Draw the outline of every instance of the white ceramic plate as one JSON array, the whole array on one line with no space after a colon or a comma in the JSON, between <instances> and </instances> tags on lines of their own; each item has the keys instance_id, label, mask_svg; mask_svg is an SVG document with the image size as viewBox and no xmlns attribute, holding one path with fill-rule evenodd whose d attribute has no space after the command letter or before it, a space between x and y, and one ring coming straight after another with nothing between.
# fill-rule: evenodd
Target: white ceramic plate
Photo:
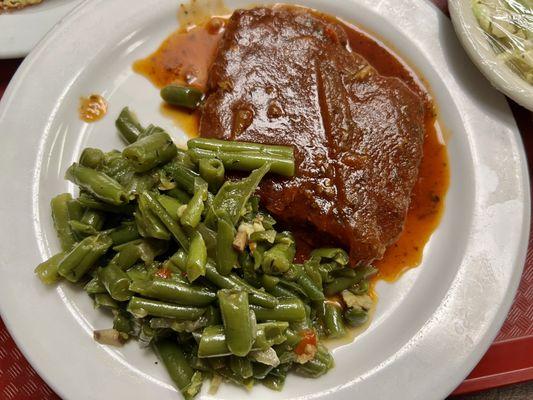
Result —
<instances>
[{"instance_id":1,"label":"white ceramic plate","mask_svg":"<svg viewBox=\"0 0 533 400\"><path fill-rule=\"evenodd\" d=\"M471 59L492 84L499 90L521 105L533 111L533 86L521 78L508 67L503 60L496 55L490 45L484 32L480 29L471 7L471 1L459 0L451 0L448 2L451 17L455 30L460 40Z\"/></svg>"},{"instance_id":2,"label":"white ceramic plate","mask_svg":"<svg viewBox=\"0 0 533 400\"><path fill-rule=\"evenodd\" d=\"M44 0L42 3L19 10L4 13L0 13L0 59L25 57L44 35L82 0Z\"/></svg>"},{"instance_id":3,"label":"white ceramic plate","mask_svg":"<svg viewBox=\"0 0 533 400\"><path fill-rule=\"evenodd\" d=\"M454 35L450 22L433 6L424 1L367 0L353 1L302 0L300 4L309 5L369 29L393 45L409 64L416 66L430 85L442 121L450 132L447 139L452 176L443 220L426 247L422 266L408 272L395 284L378 283L379 301L373 323L356 341L333 349L337 367L319 380L290 376L282 393L272 392L260 385L250 394L227 384L214 397L204 393L202 398L307 399L441 399L455 388L479 360L495 336L511 304L522 271L528 235L530 202L526 162L517 128L503 96L494 91L470 63ZM33 274L34 266L59 249L49 212L49 200L57 193L75 189L62 178L68 165L79 157L81 148L89 145L107 149L122 147L114 126L114 118L125 104L136 110L142 121L157 123L169 130L178 142L187 138L159 113L159 92L144 78L131 71L132 62L151 53L176 26L177 1L93 0L84 4L60 24L37 47L18 70L0 105L0 187L3 195L0 210L0 310L17 343L39 374L65 399L175 399L177 395L165 371L150 352L140 349L135 341L120 349L98 345L92 338L92 330L109 327L111 319L102 312L94 309L87 295L67 284L45 288ZM103 95L110 103L109 115L98 123L86 124L77 119L78 97L95 92ZM245 6L248 1L227 1L229 7Z\"/></svg>"}]
</instances>

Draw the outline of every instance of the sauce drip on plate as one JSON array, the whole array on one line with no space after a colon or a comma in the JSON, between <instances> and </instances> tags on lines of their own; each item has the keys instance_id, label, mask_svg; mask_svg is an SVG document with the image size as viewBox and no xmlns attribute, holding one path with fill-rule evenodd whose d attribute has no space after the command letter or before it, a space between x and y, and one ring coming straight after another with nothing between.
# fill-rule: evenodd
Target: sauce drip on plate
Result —
<instances>
[{"instance_id":1,"label":"sauce drip on plate","mask_svg":"<svg viewBox=\"0 0 533 400\"><path fill-rule=\"evenodd\" d=\"M191 85L203 91L206 91L208 72L209 68L214 58L218 42L224 31L225 18L213 17L206 23L202 25L189 27L189 29L181 28L170 35L153 54L144 59L136 61L133 66L134 71L145 76L156 86L160 88L173 83ZM162 114L169 117L188 135L193 138L198 135L198 128L199 116L198 112L187 111L162 103L161 110Z\"/></svg>"},{"instance_id":2,"label":"sauce drip on plate","mask_svg":"<svg viewBox=\"0 0 533 400\"><path fill-rule=\"evenodd\" d=\"M88 97L84 97L80 98L79 115L80 119L84 121L89 123L97 121L103 118L107 112L107 101L101 96L97 94L93 94Z\"/></svg>"}]
</instances>

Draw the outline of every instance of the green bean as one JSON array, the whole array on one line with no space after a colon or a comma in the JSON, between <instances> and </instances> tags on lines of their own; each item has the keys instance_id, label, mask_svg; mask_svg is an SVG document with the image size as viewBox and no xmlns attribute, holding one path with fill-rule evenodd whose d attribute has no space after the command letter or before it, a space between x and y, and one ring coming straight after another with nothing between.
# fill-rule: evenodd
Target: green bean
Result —
<instances>
[{"instance_id":1,"label":"green bean","mask_svg":"<svg viewBox=\"0 0 533 400\"><path fill-rule=\"evenodd\" d=\"M197 108L202 100L204 94L196 88L183 86L172 84L168 85L161 89L160 94L163 100L171 105L183 107L193 110Z\"/></svg>"},{"instance_id":2,"label":"green bean","mask_svg":"<svg viewBox=\"0 0 533 400\"><path fill-rule=\"evenodd\" d=\"M332 302L326 301L324 308L324 323L328 337L333 338L338 338L344 336L346 333L342 315L342 310L340 306Z\"/></svg>"},{"instance_id":3,"label":"green bean","mask_svg":"<svg viewBox=\"0 0 533 400\"><path fill-rule=\"evenodd\" d=\"M343 266L347 265L349 262L349 257L346 251L342 249L338 248L320 248L314 250L310 253L311 258L318 258L320 262L323 259L330 260L334 261Z\"/></svg>"},{"instance_id":4,"label":"green bean","mask_svg":"<svg viewBox=\"0 0 533 400\"><path fill-rule=\"evenodd\" d=\"M194 183L194 194L187 206L180 219L181 224L191 228L195 228L199 223L201 219L202 213L204 209L204 202L207 198L208 187L207 183L200 178L195 178Z\"/></svg>"},{"instance_id":5,"label":"green bean","mask_svg":"<svg viewBox=\"0 0 533 400\"><path fill-rule=\"evenodd\" d=\"M86 209L82 217L80 222L87 225L92 227L96 231L100 231L104 225L105 219L105 215L100 211L90 209Z\"/></svg>"},{"instance_id":6,"label":"green bean","mask_svg":"<svg viewBox=\"0 0 533 400\"><path fill-rule=\"evenodd\" d=\"M151 278L150 273L144 264L137 264L132 267L128 269L125 271L131 281L133 281L150 280Z\"/></svg>"},{"instance_id":7,"label":"green bean","mask_svg":"<svg viewBox=\"0 0 533 400\"><path fill-rule=\"evenodd\" d=\"M51 284L57 282L60 278L58 271L58 266L61 260L65 257L65 252L60 253L56 254L47 260L43 262L36 267L34 271L42 282L46 284Z\"/></svg>"},{"instance_id":8,"label":"green bean","mask_svg":"<svg viewBox=\"0 0 533 400\"><path fill-rule=\"evenodd\" d=\"M314 358L303 364L297 365L296 372L297 372L305 376L316 378L324 374L333 367L333 359L327 350L323 346L319 345L318 350Z\"/></svg>"},{"instance_id":9,"label":"green bean","mask_svg":"<svg viewBox=\"0 0 533 400\"><path fill-rule=\"evenodd\" d=\"M237 375L245 379L249 378L253 376L253 371L252 362L246 357L242 357L232 356L229 360L230 369Z\"/></svg>"},{"instance_id":10,"label":"green bean","mask_svg":"<svg viewBox=\"0 0 533 400\"><path fill-rule=\"evenodd\" d=\"M117 265L113 263L109 263L106 267L99 269L97 274L100 281L114 300L121 301L126 301L132 296L132 292L129 290L130 280L127 274Z\"/></svg>"},{"instance_id":11,"label":"green bean","mask_svg":"<svg viewBox=\"0 0 533 400\"><path fill-rule=\"evenodd\" d=\"M266 350L272 346L281 344L287 340L285 333L289 326L288 322L282 321L270 321L266 322L257 324L256 338L254 343L253 350Z\"/></svg>"},{"instance_id":12,"label":"green bean","mask_svg":"<svg viewBox=\"0 0 533 400\"><path fill-rule=\"evenodd\" d=\"M361 274L357 274L356 276L352 277L338 277L332 282L324 285L324 292L326 296L331 296L344 290L356 284L361 281L365 276Z\"/></svg>"},{"instance_id":13,"label":"green bean","mask_svg":"<svg viewBox=\"0 0 533 400\"><path fill-rule=\"evenodd\" d=\"M227 345L226 337L224 327L219 325L213 325L204 328L199 344L198 351L198 357L202 358L211 357L216 357L230 355L231 353ZM283 343L286 339L284 334L288 327L288 322L273 321L264 323L257 324L256 337L251 350L265 350L274 345Z\"/></svg>"},{"instance_id":14,"label":"green bean","mask_svg":"<svg viewBox=\"0 0 533 400\"><path fill-rule=\"evenodd\" d=\"M218 308L214 306L209 306L204 316L206 318L206 322L207 326L212 325L217 325L222 324L222 319L221 314L219 308Z\"/></svg>"},{"instance_id":15,"label":"green bean","mask_svg":"<svg viewBox=\"0 0 533 400\"><path fill-rule=\"evenodd\" d=\"M349 307L351 308L346 309L343 316L347 324L351 327L357 327L362 325L367 322L368 318L368 313L360 308L355 308Z\"/></svg>"},{"instance_id":16,"label":"green bean","mask_svg":"<svg viewBox=\"0 0 533 400\"><path fill-rule=\"evenodd\" d=\"M151 197L143 194L138 199L138 209L134 215L138 231L144 237L152 237L157 239L166 240L170 240L170 233L163 222L158 217L154 212L152 208L153 205L150 201ZM170 216L167 217L171 220Z\"/></svg>"},{"instance_id":17,"label":"green bean","mask_svg":"<svg viewBox=\"0 0 533 400\"><path fill-rule=\"evenodd\" d=\"M69 223L70 227L77 237L81 239L87 236L94 235L98 233L98 232L95 228L91 226L75 220L70 220Z\"/></svg>"},{"instance_id":18,"label":"green bean","mask_svg":"<svg viewBox=\"0 0 533 400\"><path fill-rule=\"evenodd\" d=\"M102 202L96 199L90 195L86 193L81 193L77 200L84 207L88 208L102 211L115 214L121 214L132 215L135 209L135 208L132 204L114 205Z\"/></svg>"},{"instance_id":19,"label":"green bean","mask_svg":"<svg viewBox=\"0 0 533 400\"><path fill-rule=\"evenodd\" d=\"M267 308L273 308L278 306L278 300L273 296L265 292L254 287L243 280L235 274L231 274L227 276L229 277L233 284L232 288L240 289L242 288L248 292L249 296L249 302L255 305Z\"/></svg>"},{"instance_id":20,"label":"green bean","mask_svg":"<svg viewBox=\"0 0 533 400\"><path fill-rule=\"evenodd\" d=\"M70 193L65 193L54 197L51 201L52 215L54 226L61 244L61 247L63 251L69 250L77 241L73 231L69 223L70 217L68 204L72 201L72 197Z\"/></svg>"},{"instance_id":21,"label":"green bean","mask_svg":"<svg viewBox=\"0 0 533 400\"><path fill-rule=\"evenodd\" d=\"M222 316L226 339L226 343L231 353L237 356L243 357L248 354L252 347L254 340L252 322L249 310L248 296L246 292L238 290L231 290L223 289L218 291L217 295Z\"/></svg>"},{"instance_id":22,"label":"green bean","mask_svg":"<svg viewBox=\"0 0 533 400\"><path fill-rule=\"evenodd\" d=\"M321 277L322 282L324 286L324 284L333 282L335 280L335 276L333 274L343 268L343 267L335 262L331 261L323 264L318 264L317 269ZM315 260L312 262L318 262L316 257L309 260Z\"/></svg>"},{"instance_id":23,"label":"green bean","mask_svg":"<svg viewBox=\"0 0 533 400\"><path fill-rule=\"evenodd\" d=\"M215 158L211 159L204 158L199 160L199 169L200 175L208 184L210 192L216 193L222 185L224 181L224 176L225 172L223 163L218 159Z\"/></svg>"},{"instance_id":24,"label":"green bean","mask_svg":"<svg viewBox=\"0 0 533 400\"><path fill-rule=\"evenodd\" d=\"M324 374L328 371L327 365L320 361L315 359L309 361L304 364L298 365L295 370L298 373L307 377L317 378Z\"/></svg>"},{"instance_id":25,"label":"green bean","mask_svg":"<svg viewBox=\"0 0 533 400\"><path fill-rule=\"evenodd\" d=\"M184 276L186 273L186 264L187 256L186 252L182 249L179 249L170 257L168 261L171 263L181 271Z\"/></svg>"},{"instance_id":26,"label":"green bean","mask_svg":"<svg viewBox=\"0 0 533 400\"><path fill-rule=\"evenodd\" d=\"M323 283L322 276L319 269L319 264L315 260L317 259L311 258L303 264L303 269L305 273L310 279L314 286L320 289L321 293L322 291Z\"/></svg>"},{"instance_id":27,"label":"green bean","mask_svg":"<svg viewBox=\"0 0 533 400\"><path fill-rule=\"evenodd\" d=\"M224 328L223 326L212 325L214 326L208 326L204 328L199 344L198 353L198 357L202 358L209 357L216 357L230 355L231 353L227 346Z\"/></svg>"},{"instance_id":28,"label":"green bean","mask_svg":"<svg viewBox=\"0 0 533 400\"><path fill-rule=\"evenodd\" d=\"M198 169L196 164L192 161L187 152L187 148L178 148L178 153L174 159L173 161L177 162L187 168L197 173L198 173Z\"/></svg>"},{"instance_id":29,"label":"green bean","mask_svg":"<svg viewBox=\"0 0 533 400\"><path fill-rule=\"evenodd\" d=\"M183 306L170 303L146 299L140 298L132 295L127 307L127 311L129 312L137 318L143 318L148 315L166 318L173 318L179 320L193 320L198 318L203 315L206 309L202 308Z\"/></svg>"},{"instance_id":30,"label":"green bean","mask_svg":"<svg viewBox=\"0 0 533 400\"><path fill-rule=\"evenodd\" d=\"M67 205L69 217L70 221L76 220L77 221L81 220L82 216L85 211L85 209L78 199L73 199L68 201L67 200Z\"/></svg>"},{"instance_id":31,"label":"green bean","mask_svg":"<svg viewBox=\"0 0 533 400\"><path fill-rule=\"evenodd\" d=\"M115 161L115 160L123 158L122 157L121 152L118 150L114 149L110 151L105 153L104 154L104 165L107 166Z\"/></svg>"},{"instance_id":32,"label":"green bean","mask_svg":"<svg viewBox=\"0 0 533 400\"><path fill-rule=\"evenodd\" d=\"M118 309L119 305L109 294L105 293L99 293L94 295L94 302L95 308L104 307L114 309Z\"/></svg>"},{"instance_id":33,"label":"green bean","mask_svg":"<svg viewBox=\"0 0 533 400\"><path fill-rule=\"evenodd\" d=\"M357 278L361 281L370 277L377 273L377 269L370 265L364 266L359 266L355 268L345 268L332 272L336 276L340 276Z\"/></svg>"},{"instance_id":34,"label":"green bean","mask_svg":"<svg viewBox=\"0 0 533 400\"><path fill-rule=\"evenodd\" d=\"M89 294L100 294L107 293L106 289L100 281L97 275L96 275L84 286L84 290Z\"/></svg>"},{"instance_id":35,"label":"green bean","mask_svg":"<svg viewBox=\"0 0 533 400\"><path fill-rule=\"evenodd\" d=\"M123 223L122 225L108 230L103 232L109 236L112 240L114 246L126 243L136 239L140 238L140 236L136 226L134 223Z\"/></svg>"},{"instance_id":36,"label":"green bean","mask_svg":"<svg viewBox=\"0 0 533 400\"><path fill-rule=\"evenodd\" d=\"M261 380L265 378L268 374L274 367L269 365L258 363L253 363L253 377L258 380Z\"/></svg>"},{"instance_id":37,"label":"green bean","mask_svg":"<svg viewBox=\"0 0 533 400\"><path fill-rule=\"evenodd\" d=\"M103 165L104 161L104 153L100 149L92 148L85 148L82 152L81 157L80 155L79 163L83 166L90 168L97 169Z\"/></svg>"},{"instance_id":38,"label":"green bean","mask_svg":"<svg viewBox=\"0 0 533 400\"><path fill-rule=\"evenodd\" d=\"M208 256L212 258L216 258L217 238L217 232L213 231L213 230L208 228L204 223L200 222L196 227L196 231L200 233L204 240L205 244L207 248L207 252Z\"/></svg>"},{"instance_id":39,"label":"green bean","mask_svg":"<svg viewBox=\"0 0 533 400\"><path fill-rule=\"evenodd\" d=\"M304 291L307 296L310 300L315 301L320 300L324 300L325 297L321 287L317 286L305 271L301 265L296 264L292 266L298 271L298 277L296 281Z\"/></svg>"},{"instance_id":40,"label":"green bean","mask_svg":"<svg viewBox=\"0 0 533 400\"><path fill-rule=\"evenodd\" d=\"M133 326L132 321L130 315L126 312L120 309L116 314L113 320L113 328L123 334L128 335L133 333Z\"/></svg>"},{"instance_id":41,"label":"green bean","mask_svg":"<svg viewBox=\"0 0 533 400\"><path fill-rule=\"evenodd\" d=\"M266 242L272 244L274 243L276 235L276 231L272 229L269 229L264 231L254 232L250 235L249 241L252 242Z\"/></svg>"},{"instance_id":42,"label":"green bean","mask_svg":"<svg viewBox=\"0 0 533 400\"><path fill-rule=\"evenodd\" d=\"M206 306L211 303L216 299L216 294L208 289L202 287L190 285L170 279L155 278L151 281L133 281L130 286L130 290L146 297L175 303L183 305L198 306Z\"/></svg>"},{"instance_id":43,"label":"green bean","mask_svg":"<svg viewBox=\"0 0 533 400\"><path fill-rule=\"evenodd\" d=\"M119 156L113 158L106 162L104 166L101 171L122 185L125 186L130 182L135 173L133 166L126 158L119 154Z\"/></svg>"},{"instance_id":44,"label":"green bean","mask_svg":"<svg viewBox=\"0 0 533 400\"><path fill-rule=\"evenodd\" d=\"M176 155L177 150L175 145L169 135L164 131L162 132L157 132L149 136L147 136L126 147L122 152L123 156L131 162L136 172L144 172L169 161Z\"/></svg>"},{"instance_id":45,"label":"green bean","mask_svg":"<svg viewBox=\"0 0 533 400\"><path fill-rule=\"evenodd\" d=\"M350 292L356 295L361 295L367 293L370 286L369 281L365 279L353 286L348 289Z\"/></svg>"},{"instance_id":46,"label":"green bean","mask_svg":"<svg viewBox=\"0 0 533 400\"><path fill-rule=\"evenodd\" d=\"M257 288L262 286L261 281L259 274L256 270L256 267L254 261L247 252L242 252L244 253L239 254L239 265L241 266L242 274L243 279L249 284L254 287ZM254 252L254 258L259 257L263 246L257 246Z\"/></svg>"},{"instance_id":47,"label":"green bean","mask_svg":"<svg viewBox=\"0 0 533 400\"><path fill-rule=\"evenodd\" d=\"M252 377L245 379L238 375L233 372L230 368L224 366L221 368L216 370L216 373L221 376L225 380L234 384L238 386L242 386L249 391L253 388L254 381Z\"/></svg>"},{"instance_id":48,"label":"green bean","mask_svg":"<svg viewBox=\"0 0 533 400\"><path fill-rule=\"evenodd\" d=\"M287 329L286 333L285 331L286 340L285 344L286 344L292 349L293 349L299 344L303 337L302 335L297 333L292 329Z\"/></svg>"},{"instance_id":49,"label":"green bean","mask_svg":"<svg viewBox=\"0 0 533 400\"><path fill-rule=\"evenodd\" d=\"M148 192L144 192L139 199L145 199L150 209L160 220L172 234L175 239L184 249L188 249L189 242L185 234L180 226L164 208L155 198L152 194Z\"/></svg>"},{"instance_id":50,"label":"green bean","mask_svg":"<svg viewBox=\"0 0 533 400\"><path fill-rule=\"evenodd\" d=\"M265 386L272 390L281 391L283 388L289 368L288 366L284 365L280 365L272 370L261 382Z\"/></svg>"},{"instance_id":51,"label":"green bean","mask_svg":"<svg viewBox=\"0 0 533 400\"><path fill-rule=\"evenodd\" d=\"M271 274L281 274L287 271L291 267L295 254L295 244L277 243L268 250L264 252L261 264L262 269L264 273Z\"/></svg>"},{"instance_id":52,"label":"green bean","mask_svg":"<svg viewBox=\"0 0 533 400\"><path fill-rule=\"evenodd\" d=\"M152 124L150 124L140 133L137 139L137 141L154 134L164 132L164 129L161 128Z\"/></svg>"},{"instance_id":53,"label":"green bean","mask_svg":"<svg viewBox=\"0 0 533 400\"><path fill-rule=\"evenodd\" d=\"M167 191L166 194L171 197L175 198L177 200L182 204L186 204L190 201L191 197L183 190L178 188L174 188L172 189Z\"/></svg>"},{"instance_id":54,"label":"green bean","mask_svg":"<svg viewBox=\"0 0 533 400\"><path fill-rule=\"evenodd\" d=\"M261 180L269 170L271 164L267 164L255 170L246 178L234 182L230 181L226 181L217 193L205 218L205 222L208 227L213 227L217 219L217 214L224 210L229 216L234 226L238 221L245 206L249 198L255 191Z\"/></svg>"},{"instance_id":55,"label":"green bean","mask_svg":"<svg viewBox=\"0 0 533 400\"><path fill-rule=\"evenodd\" d=\"M162 194L157 196L157 200L164 208L167 212L172 218L173 220L178 221L179 219L179 208L183 203L180 202L174 198L173 197Z\"/></svg>"},{"instance_id":56,"label":"green bean","mask_svg":"<svg viewBox=\"0 0 533 400\"><path fill-rule=\"evenodd\" d=\"M186 400L191 399L198 393L201 387L201 376L200 372L195 372L190 366L188 361L180 347L176 341L169 339L161 339L153 342L153 349L164 365L169 375L178 388Z\"/></svg>"},{"instance_id":57,"label":"green bean","mask_svg":"<svg viewBox=\"0 0 533 400\"><path fill-rule=\"evenodd\" d=\"M298 296L293 292L285 288L279 284L280 280L276 277L264 274L261 278L262 280L262 284L268 292L272 294L278 298L298 298Z\"/></svg>"},{"instance_id":58,"label":"green bean","mask_svg":"<svg viewBox=\"0 0 533 400\"><path fill-rule=\"evenodd\" d=\"M106 235L99 235L95 236L90 236L75 245L69 253L59 262L58 269L59 274L72 282L76 282L92 267L93 267L100 257L104 255L112 244L111 239Z\"/></svg>"},{"instance_id":59,"label":"green bean","mask_svg":"<svg viewBox=\"0 0 533 400\"><path fill-rule=\"evenodd\" d=\"M251 171L260 168L266 164L270 164L270 172L288 177L294 176L295 170L294 158L292 156L288 157L284 157L276 155L272 155L259 152L234 152L212 151L196 148L188 149L188 153L192 160L197 162L201 159L206 158L208 159L217 158L221 160L226 170Z\"/></svg>"},{"instance_id":60,"label":"green bean","mask_svg":"<svg viewBox=\"0 0 533 400\"><path fill-rule=\"evenodd\" d=\"M301 300L294 298L286 298L284 299L279 299L279 304L274 308L267 308L255 305L254 304L250 305L250 309L255 312L258 321L272 320L283 321L303 321L306 317L305 306Z\"/></svg>"},{"instance_id":61,"label":"green bean","mask_svg":"<svg viewBox=\"0 0 533 400\"><path fill-rule=\"evenodd\" d=\"M218 272L223 275L228 275L236 265L237 263L238 254L233 247L233 243L235 236L235 229L231 221L222 218L218 220L217 227L216 257L216 267Z\"/></svg>"},{"instance_id":62,"label":"green bean","mask_svg":"<svg viewBox=\"0 0 533 400\"><path fill-rule=\"evenodd\" d=\"M138 195L145 191L153 190L156 185L158 181L155 174L146 174L133 173L128 179L124 179L122 183L125 187L128 192L133 194Z\"/></svg>"},{"instance_id":63,"label":"green bean","mask_svg":"<svg viewBox=\"0 0 533 400\"><path fill-rule=\"evenodd\" d=\"M258 143L237 141L231 141L209 138L195 138L189 140L187 144L188 148L196 148L213 151L236 152L258 152L266 154L277 155L283 157L291 157L293 154L293 148L289 146L270 145Z\"/></svg>"},{"instance_id":64,"label":"green bean","mask_svg":"<svg viewBox=\"0 0 533 400\"><path fill-rule=\"evenodd\" d=\"M166 172L170 174L178 186L179 187L184 190L188 193L192 195L195 191L194 183L195 179L199 177L199 174L194 171L186 166L176 161L167 164L163 168Z\"/></svg>"},{"instance_id":65,"label":"green bean","mask_svg":"<svg viewBox=\"0 0 533 400\"><path fill-rule=\"evenodd\" d=\"M186 263L187 279L188 277L189 282L192 282L197 279L197 278L206 274L207 250L202 236L198 232L194 232L191 239L189 250Z\"/></svg>"},{"instance_id":66,"label":"green bean","mask_svg":"<svg viewBox=\"0 0 533 400\"><path fill-rule=\"evenodd\" d=\"M157 256L165 253L168 249L168 242L161 240L150 238L144 238L143 240L138 240L114 247L114 250L119 252L118 253L113 260L123 269L133 265L139 258L147 264L152 263ZM129 249L129 255L123 253L127 252L127 247L134 247L135 249ZM136 260L133 259L137 256Z\"/></svg>"},{"instance_id":67,"label":"green bean","mask_svg":"<svg viewBox=\"0 0 533 400\"><path fill-rule=\"evenodd\" d=\"M271 295L255 288L244 281L235 274L230 274L226 276L219 273L211 260L208 259L205 265L205 277L215 285L222 289L242 289L248 292L249 302L263 307L270 308L276 307L278 304L278 299ZM178 250L171 258L175 265L184 272L186 272L186 266L184 261L187 257L184 251Z\"/></svg>"},{"instance_id":68,"label":"green bean","mask_svg":"<svg viewBox=\"0 0 533 400\"><path fill-rule=\"evenodd\" d=\"M102 172L73 163L66 171L66 178L90 193L102 201L109 204L116 205L122 205L129 202L129 196L118 182Z\"/></svg>"},{"instance_id":69,"label":"green bean","mask_svg":"<svg viewBox=\"0 0 533 400\"><path fill-rule=\"evenodd\" d=\"M286 279L280 277L279 282L281 287L285 287L286 288L297 295L302 298L306 298L307 296L306 292L305 291L298 283L290 281Z\"/></svg>"},{"instance_id":70,"label":"green bean","mask_svg":"<svg viewBox=\"0 0 533 400\"><path fill-rule=\"evenodd\" d=\"M143 130L142 126L139 123L135 115L130 111L128 107L124 107L120 113L119 116L115 122L115 124L121 135L127 143L134 143L137 139L138 136Z\"/></svg>"}]
</instances>

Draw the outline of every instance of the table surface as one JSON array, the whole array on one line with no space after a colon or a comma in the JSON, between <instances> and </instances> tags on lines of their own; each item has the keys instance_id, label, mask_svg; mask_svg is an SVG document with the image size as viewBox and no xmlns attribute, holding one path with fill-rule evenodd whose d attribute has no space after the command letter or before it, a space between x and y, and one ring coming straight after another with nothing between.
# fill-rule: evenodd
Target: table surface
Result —
<instances>
[{"instance_id":1,"label":"table surface","mask_svg":"<svg viewBox=\"0 0 533 400\"><path fill-rule=\"evenodd\" d=\"M533 383L517 384L516 382L533 381L533 308L533 239L530 237L524 272L516 298L505 323L490 349L465 381L455 391L456 399L510 399L517 400L533 398ZM36 373L22 355L0 319L0 400L35 399L50 400L58 398ZM533 114L509 100L509 104L521 133L528 158L529 174L533 177ZM20 64L21 60L0 60L0 97ZM471 395L460 395L462 394L509 384L516 384L506 388L494 389ZM446 0L432 0L443 12L448 13Z\"/></svg>"}]
</instances>

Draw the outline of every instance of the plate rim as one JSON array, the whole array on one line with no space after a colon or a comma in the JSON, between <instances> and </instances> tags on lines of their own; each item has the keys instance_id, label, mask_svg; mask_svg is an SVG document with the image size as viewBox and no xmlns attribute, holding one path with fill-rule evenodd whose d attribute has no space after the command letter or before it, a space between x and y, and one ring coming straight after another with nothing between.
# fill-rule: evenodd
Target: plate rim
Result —
<instances>
[{"instance_id":1,"label":"plate rim","mask_svg":"<svg viewBox=\"0 0 533 400\"><path fill-rule=\"evenodd\" d=\"M521 266L515 268L515 272L509 286L513 296L507 295L499 309L507 312L501 313L491 321L490 326L485 332L485 336L492 338L484 345L478 344L473 354L471 354L471 359L480 359L493 340L505 318L511 305L520 280L522 270L527 248L527 239L529 235L530 203L529 180L524 148L519 134L517 129L513 129L515 139L518 145L522 171L524 195L524 216L527 221L523 226L524 234L521 239L526 238L525 244L515 259L521 260ZM48 41L52 40L55 33L59 28L56 26L36 48L22 64L12 79L0 103L0 115L2 113L14 94L21 79L32 67L40 51L46 48ZM62 389L46 378L47 374L43 369L33 366L42 378L58 393L63 393ZM0 312L9 331L12 332L13 327L10 319L5 317L6 313L1 301L0 304ZM16 335L11 335L17 345L31 364L34 365L25 347L21 347ZM71 14L78 12L83 7L83 3L75 9ZM426 0L425 2L433 7L435 5ZM507 104L507 112L510 113L509 108Z\"/></svg>"},{"instance_id":2,"label":"plate rim","mask_svg":"<svg viewBox=\"0 0 533 400\"><path fill-rule=\"evenodd\" d=\"M68 15L87 0L70 0L71 4L67 3L55 6L55 7L37 11L30 14L20 13L21 10L16 10L0 14L0 23L2 18L12 18L17 25L22 24L27 24L36 23L40 17L49 17L54 19L48 23L43 22L43 28L36 31L31 29L25 31L30 32L31 38L27 43L15 42L18 44L6 46L7 50L4 49L5 42L0 35L0 59L12 59L21 58L27 56L36 45L59 23ZM31 7L38 7L44 5L41 3ZM16 32L8 31L6 37L11 33L16 34Z\"/></svg>"}]
</instances>

